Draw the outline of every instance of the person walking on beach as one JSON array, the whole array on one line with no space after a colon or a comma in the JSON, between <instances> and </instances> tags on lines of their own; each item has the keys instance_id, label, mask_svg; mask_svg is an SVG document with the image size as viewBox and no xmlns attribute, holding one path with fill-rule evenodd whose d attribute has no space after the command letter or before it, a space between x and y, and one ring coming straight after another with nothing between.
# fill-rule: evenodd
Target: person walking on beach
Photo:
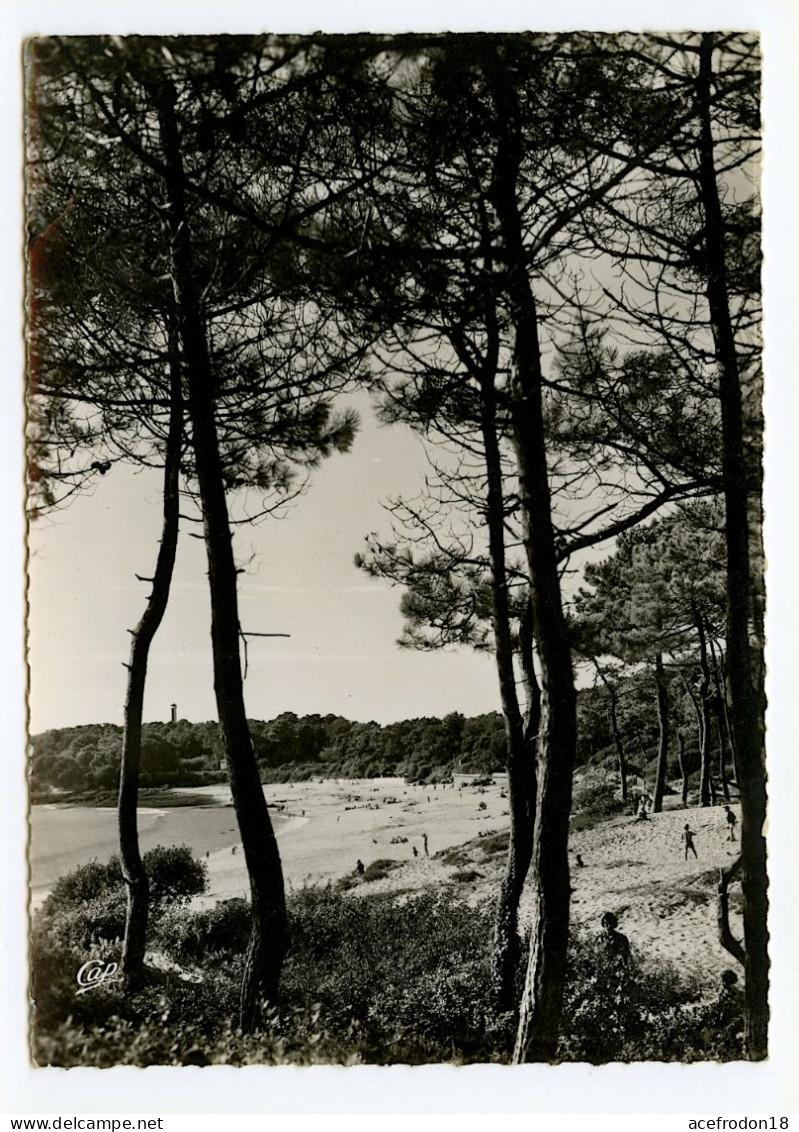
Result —
<instances>
[{"instance_id":1,"label":"person walking on beach","mask_svg":"<svg viewBox=\"0 0 799 1132\"><path fill-rule=\"evenodd\" d=\"M423 835L423 843L425 857L429 855L428 842L428 836L426 832Z\"/></svg>"},{"instance_id":2,"label":"person walking on beach","mask_svg":"<svg viewBox=\"0 0 799 1132\"><path fill-rule=\"evenodd\" d=\"M735 832L735 827L737 823L737 817L731 809L729 805L725 806L726 814L726 820L728 824L728 834L727 841L736 841Z\"/></svg>"},{"instance_id":3,"label":"person walking on beach","mask_svg":"<svg viewBox=\"0 0 799 1132\"><path fill-rule=\"evenodd\" d=\"M689 859L688 858L689 851L693 853L694 857L698 860L698 855L693 840L695 833L690 828L688 824L684 825L683 838L685 849L685 860Z\"/></svg>"}]
</instances>

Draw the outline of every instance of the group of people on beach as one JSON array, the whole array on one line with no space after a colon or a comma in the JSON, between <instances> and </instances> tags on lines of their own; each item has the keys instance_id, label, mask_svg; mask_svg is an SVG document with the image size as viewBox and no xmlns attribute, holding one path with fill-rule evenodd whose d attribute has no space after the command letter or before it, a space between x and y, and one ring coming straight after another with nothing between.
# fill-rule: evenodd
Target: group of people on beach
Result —
<instances>
[{"instance_id":1,"label":"group of people on beach","mask_svg":"<svg viewBox=\"0 0 799 1132\"><path fill-rule=\"evenodd\" d=\"M684 856L687 861L690 852L698 860L698 856L694 840L696 834L687 822L684 826L681 839L684 847ZM648 794L642 793L635 804L636 821L649 821L649 812L652 802ZM737 818L730 806L726 804L725 811L728 832L727 841L736 842L735 828L737 824Z\"/></svg>"},{"instance_id":2,"label":"group of people on beach","mask_svg":"<svg viewBox=\"0 0 799 1132\"><path fill-rule=\"evenodd\" d=\"M682 837L685 853L685 859L688 859L689 852L693 853L694 858L698 859L696 848L694 842L695 832L691 830L689 825L685 824ZM726 840L736 842L735 829L737 822L737 817L730 807L725 806L726 818L728 832Z\"/></svg>"},{"instance_id":3,"label":"group of people on beach","mask_svg":"<svg viewBox=\"0 0 799 1132\"><path fill-rule=\"evenodd\" d=\"M684 852L685 860L688 859L689 852L693 854L694 858L698 860L698 856L694 842L695 831L691 830L690 826L686 823L683 830L682 839L684 846ZM727 841L736 842L735 829L737 822L737 817L728 804L725 808L726 820L728 830Z\"/></svg>"},{"instance_id":4,"label":"group of people on beach","mask_svg":"<svg viewBox=\"0 0 799 1132\"><path fill-rule=\"evenodd\" d=\"M422 836L423 838L423 848L425 856L429 856L429 846L428 835L425 831ZM362 861L358 858L354 872L358 875L364 875L365 867ZM412 845L412 852L414 859L419 858L419 852L416 846ZM406 842L408 838L392 838L392 842ZM373 842L377 842L373 837Z\"/></svg>"}]
</instances>

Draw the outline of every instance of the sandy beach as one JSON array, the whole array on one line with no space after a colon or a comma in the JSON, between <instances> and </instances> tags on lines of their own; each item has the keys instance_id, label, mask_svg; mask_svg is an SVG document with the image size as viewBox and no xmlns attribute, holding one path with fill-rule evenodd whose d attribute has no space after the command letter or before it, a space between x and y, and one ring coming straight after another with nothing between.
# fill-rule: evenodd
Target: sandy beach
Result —
<instances>
[{"instance_id":1,"label":"sandy beach","mask_svg":"<svg viewBox=\"0 0 799 1132\"><path fill-rule=\"evenodd\" d=\"M369 780L329 780L265 786L267 801L287 820L278 830L279 849L288 890L334 880L354 871L358 859L366 866L378 859L421 863L424 857L432 874L435 870L434 855L441 850L461 844L483 832L496 832L508 827L507 801L499 784L479 790L469 787L408 785L400 777ZM208 855L210 891L197 901L204 905L247 893L249 887L239 844ZM223 805L231 800L228 788L208 787ZM424 834L428 834L428 858L424 852ZM423 869L419 880L425 884Z\"/></svg>"},{"instance_id":2,"label":"sandy beach","mask_svg":"<svg viewBox=\"0 0 799 1132\"><path fill-rule=\"evenodd\" d=\"M414 786L395 778L368 780L329 780L267 785L264 791L274 818L287 890L333 881L354 872L358 859L366 866L382 858L401 864L380 880L359 884L354 893L405 892L451 886L468 902L491 900L498 886L505 855L483 853L480 838L509 828L508 804L502 779L490 786ZM603 911L614 911L634 950L644 955L663 958L695 972L709 986L717 984L720 971L735 964L716 940L715 888L718 869L730 863L738 847L728 842L723 808L670 809L641 823L626 815L571 835L572 923L587 930L597 929ZM200 908L224 899L248 896L247 877L228 787L217 786L191 790L207 794L214 805L199 809L178 808L142 814L147 836L167 843L170 830L177 834L172 843L189 843L209 867L209 891L193 903ZM685 861L681 835L686 820L694 831L698 857ZM441 851L469 843L468 864L448 862ZM58 875L56 845L47 860L48 876ZM522 903L522 919L529 922L531 897L529 886ZM47 894L42 883L34 887L34 906ZM733 931L741 938L740 917L731 915ZM578 853L585 865L575 864Z\"/></svg>"}]
</instances>

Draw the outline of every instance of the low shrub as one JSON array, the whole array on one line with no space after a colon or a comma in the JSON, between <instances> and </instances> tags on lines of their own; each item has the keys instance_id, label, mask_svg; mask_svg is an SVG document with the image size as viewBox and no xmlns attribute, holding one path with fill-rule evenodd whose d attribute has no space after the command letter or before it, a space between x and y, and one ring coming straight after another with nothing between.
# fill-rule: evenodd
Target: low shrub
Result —
<instances>
[{"instance_id":1,"label":"low shrub","mask_svg":"<svg viewBox=\"0 0 799 1132\"><path fill-rule=\"evenodd\" d=\"M117 891L123 883L121 868L118 856L114 855L105 865L94 859L86 864L59 878L54 885L46 901L46 906L74 906L85 903L102 894L111 891Z\"/></svg>"},{"instance_id":2,"label":"low shrub","mask_svg":"<svg viewBox=\"0 0 799 1132\"><path fill-rule=\"evenodd\" d=\"M480 846L485 857L489 857L497 855L503 855L508 852L509 842L509 835L507 830L499 833L491 834L486 837L481 841Z\"/></svg>"},{"instance_id":3,"label":"low shrub","mask_svg":"<svg viewBox=\"0 0 799 1132\"><path fill-rule=\"evenodd\" d=\"M320 1024L318 1009L265 1011L255 1032L244 1034L227 1018L218 1019L212 1032L196 1021L172 1025L163 1022L155 1008L146 1018L134 1019L113 1013L91 1030L69 1018L45 1033L38 1034L34 1046L35 1061L42 1066L83 1066L107 1068L119 1065L151 1066L262 1065L360 1064L362 1059L349 1042L326 1032Z\"/></svg>"},{"instance_id":4,"label":"low shrub","mask_svg":"<svg viewBox=\"0 0 799 1132\"><path fill-rule=\"evenodd\" d=\"M94 860L58 879L43 905L40 914L45 920L62 917L81 921L82 938L89 942L93 937L109 940L120 938L124 929L124 912L126 904L125 886L119 856L113 855L105 865ZM167 906L184 903L207 889L207 864L194 858L187 846L157 846L144 854L143 863L149 882L151 916L156 916Z\"/></svg>"},{"instance_id":5,"label":"low shrub","mask_svg":"<svg viewBox=\"0 0 799 1132\"><path fill-rule=\"evenodd\" d=\"M217 962L226 962L230 954L243 954L246 948L251 928L250 903L240 897L219 902L209 909L188 913L181 909L169 910L159 921L155 929L153 945L177 963L213 965Z\"/></svg>"},{"instance_id":6,"label":"low shrub","mask_svg":"<svg viewBox=\"0 0 799 1132\"><path fill-rule=\"evenodd\" d=\"M38 1064L66 1066L85 1065L105 1067L117 1064L155 1065L160 1064L205 1064L210 1060L205 1048L214 1046L231 1031L239 994L240 964L232 964L229 970L218 971L213 979L192 982L181 979L177 974L147 969L143 985L134 993L125 993L120 982L100 987L78 998L73 995L73 1004L56 1018L49 1014L36 1015L33 1040L34 1057Z\"/></svg>"},{"instance_id":7,"label":"low shrub","mask_svg":"<svg viewBox=\"0 0 799 1132\"><path fill-rule=\"evenodd\" d=\"M208 886L208 871L206 863L195 858L187 846L158 846L143 855L143 864L149 880L151 908L156 912L167 905L183 904L193 897L204 892Z\"/></svg>"},{"instance_id":8,"label":"low shrub","mask_svg":"<svg viewBox=\"0 0 799 1132\"><path fill-rule=\"evenodd\" d=\"M445 864L459 866L469 864L471 860L471 855L468 847L464 846L455 846L439 851L435 856Z\"/></svg>"},{"instance_id":9,"label":"low shrub","mask_svg":"<svg viewBox=\"0 0 799 1132\"><path fill-rule=\"evenodd\" d=\"M628 966L610 960L601 940L577 934L570 940L567 979L559 1053L563 1060L600 1064L612 1061L661 1061L734 1060L743 1056L739 1031L743 1019L731 996L727 995L721 1008L717 1000L703 1001L703 992L697 977L664 961L645 958L633 952Z\"/></svg>"},{"instance_id":10,"label":"low shrub","mask_svg":"<svg viewBox=\"0 0 799 1132\"><path fill-rule=\"evenodd\" d=\"M379 881L388 876L392 871L401 866L404 862L392 859L380 858L370 863L362 873L354 872L338 879L334 885L335 891L345 892L360 886L365 883Z\"/></svg>"},{"instance_id":11,"label":"low shrub","mask_svg":"<svg viewBox=\"0 0 799 1132\"><path fill-rule=\"evenodd\" d=\"M490 1003L489 978L490 923L487 913L446 897L426 894L399 902L389 896L372 896L361 900L343 899L332 891L309 889L294 896L289 907L292 945L281 982L286 1000L295 1006L319 1005L321 1021L330 1033L348 1034L360 1056L376 1063L495 1059L507 1035L497 1035Z\"/></svg>"},{"instance_id":12,"label":"low shrub","mask_svg":"<svg viewBox=\"0 0 799 1132\"><path fill-rule=\"evenodd\" d=\"M392 859L377 859L366 866L363 877L366 882L380 880L386 877L402 863Z\"/></svg>"},{"instance_id":13,"label":"low shrub","mask_svg":"<svg viewBox=\"0 0 799 1132\"><path fill-rule=\"evenodd\" d=\"M613 783L608 780L583 786L575 793L571 823L571 829L576 832L590 829L601 822L628 812L629 808L627 803L622 802Z\"/></svg>"},{"instance_id":14,"label":"low shrub","mask_svg":"<svg viewBox=\"0 0 799 1132\"><path fill-rule=\"evenodd\" d=\"M107 1015L120 1008L123 1001L118 983L110 983L83 995L77 995L77 973L89 959L119 963L127 906L127 900L119 858L114 856L104 865L94 860L59 878L34 918L31 940L31 983L36 1030L67 1018L94 1024L103 1023ZM190 849L158 846L144 854L144 863L151 885L151 922L154 928L167 909L178 907L207 886L207 867L192 857Z\"/></svg>"},{"instance_id":15,"label":"low shrub","mask_svg":"<svg viewBox=\"0 0 799 1132\"><path fill-rule=\"evenodd\" d=\"M49 970L53 962L62 962L70 973L73 995L75 974L83 962L100 952L105 956L115 955L124 936L127 900L119 857L113 856L105 865L94 860L59 878L35 917L31 945L32 976L39 998L46 996L44 971ZM207 887L207 866L193 858L188 847L166 847L158 846L144 854L143 861L150 883L150 921L154 927L168 908L184 904Z\"/></svg>"},{"instance_id":16,"label":"low shrub","mask_svg":"<svg viewBox=\"0 0 799 1132\"><path fill-rule=\"evenodd\" d=\"M177 973L148 970L145 985L126 996L118 982L102 987L76 1000L74 976L84 953L42 949L41 978L55 976L37 1007L34 1048L38 1063L58 1065L362 1062L377 1063L497 1060L508 1055L511 1038L509 1019L492 1017L489 977L490 924L487 914L444 896L425 895L400 902L386 895L351 899L328 889L307 889L289 899L291 943L282 978L280 1008L263 1010L256 1034L244 1037L230 1027L236 1013L243 954L249 929L249 904L235 900L201 913L174 906L160 921L156 943L176 962L196 964L197 982L188 982Z\"/></svg>"}]
</instances>

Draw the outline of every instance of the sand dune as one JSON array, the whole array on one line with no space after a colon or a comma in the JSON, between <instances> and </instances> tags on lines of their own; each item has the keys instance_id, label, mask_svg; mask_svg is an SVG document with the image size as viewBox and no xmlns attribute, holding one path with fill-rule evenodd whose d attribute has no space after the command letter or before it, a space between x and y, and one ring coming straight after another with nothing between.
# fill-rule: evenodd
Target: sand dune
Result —
<instances>
[{"instance_id":1,"label":"sand dune","mask_svg":"<svg viewBox=\"0 0 799 1132\"><path fill-rule=\"evenodd\" d=\"M723 808L714 808L666 811L640 823L627 818L607 822L573 838L573 851L582 855L586 867L572 869L573 900L572 917L574 924L596 923L604 910L614 911L632 946L647 954L671 960L715 981L720 970L736 964L717 941L715 895L718 870L732 863L738 846L727 841L727 825ZM681 836L686 820L694 831L698 858L685 860ZM741 935L740 917L733 912L730 923L735 934Z\"/></svg>"}]
</instances>

